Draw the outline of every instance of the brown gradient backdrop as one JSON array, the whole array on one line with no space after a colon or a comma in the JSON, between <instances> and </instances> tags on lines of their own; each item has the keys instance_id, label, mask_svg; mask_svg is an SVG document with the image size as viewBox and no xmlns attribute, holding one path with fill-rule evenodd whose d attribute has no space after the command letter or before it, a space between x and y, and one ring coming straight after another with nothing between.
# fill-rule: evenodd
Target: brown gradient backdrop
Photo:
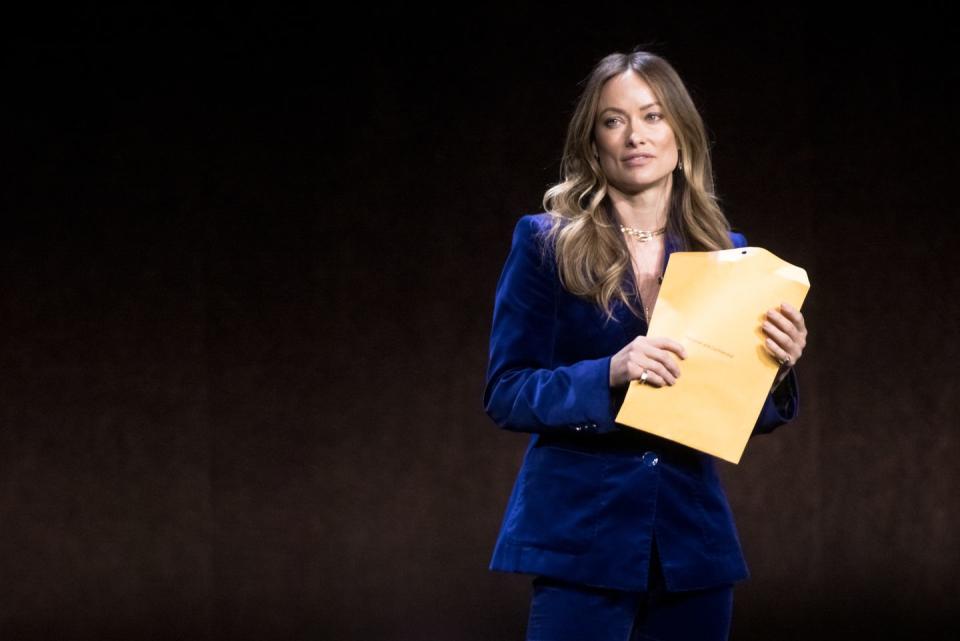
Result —
<instances>
[{"instance_id":1,"label":"brown gradient backdrop","mask_svg":"<svg viewBox=\"0 0 960 641\"><path fill-rule=\"evenodd\" d=\"M808 269L813 286L804 309L811 339L800 365L801 415L794 424L751 443L740 466L722 465L753 577L737 589L734 639L946 638L957 632L960 345L957 213L956 27L942 15L922 12L827 21L815 9L699 12L618 5L565 20L518 7L510 14L437 20L441 9L411 15L367 9L352 16L136 13L106 16L76 12L53 27L41 19L28 32L8 23L5 167L0 377L0 639L522 639L530 577L490 573L487 563L527 437L497 430L481 406L494 290L517 216L539 211L542 191L556 177L563 136L580 81L602 54L651 42L685 77L710 127L720 194L731 222L752 242Z\"/></svg>"}]
</instances>

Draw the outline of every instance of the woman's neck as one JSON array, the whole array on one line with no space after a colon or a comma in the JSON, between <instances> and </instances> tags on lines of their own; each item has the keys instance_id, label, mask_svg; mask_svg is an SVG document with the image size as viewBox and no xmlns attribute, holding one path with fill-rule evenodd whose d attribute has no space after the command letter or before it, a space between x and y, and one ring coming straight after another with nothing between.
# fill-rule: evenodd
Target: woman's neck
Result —
<instances>
[{"instance_id":1,"label":"woman's neck","mask_svg":"<svg viewBox=\"0 0 960 641\"><path fill-rule=\"evenodd\" d=\"M623 193L612 187L608 187L608 195L615 219L624 226L649 231L657 230L666 226L668 214L669 196L669 184L658 188L652 188L632 194Z\"/></svg>"}]
</instances>

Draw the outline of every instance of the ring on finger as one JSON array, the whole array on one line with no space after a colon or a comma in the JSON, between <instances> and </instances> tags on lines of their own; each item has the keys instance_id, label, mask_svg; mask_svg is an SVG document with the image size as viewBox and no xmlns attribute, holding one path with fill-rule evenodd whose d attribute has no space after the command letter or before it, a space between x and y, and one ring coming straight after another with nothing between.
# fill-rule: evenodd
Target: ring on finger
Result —
<instances>
[{"instance_id":1,"label":"ring on finger","mask_svg":"<svg viewBox=\"0 0 960 641\"><path fill-rule=\"evenodd\" d=\"M639 379L641 384L645 384L647 380L649 372L648 368L644 368L641 374Z\"/></svg>"}]
</instances>

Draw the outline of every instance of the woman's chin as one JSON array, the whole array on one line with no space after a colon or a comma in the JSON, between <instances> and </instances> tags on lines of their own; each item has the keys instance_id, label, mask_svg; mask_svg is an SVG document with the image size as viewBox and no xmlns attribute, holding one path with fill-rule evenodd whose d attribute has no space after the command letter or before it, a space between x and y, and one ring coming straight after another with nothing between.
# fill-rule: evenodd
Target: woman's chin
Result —
<instances>
[{"instance_id":1,"label":"woman's chin","mask_svg":"<svg viewBox=\"0 0 960 641\"><path fill-rule=\"evenodd\" d=\"M667 175L655 180L625 180L613 182L608 179L608 185L624 195L631 196L652 190L668 188L671 184L670 175Z\"/></svg>"}]
</instances>

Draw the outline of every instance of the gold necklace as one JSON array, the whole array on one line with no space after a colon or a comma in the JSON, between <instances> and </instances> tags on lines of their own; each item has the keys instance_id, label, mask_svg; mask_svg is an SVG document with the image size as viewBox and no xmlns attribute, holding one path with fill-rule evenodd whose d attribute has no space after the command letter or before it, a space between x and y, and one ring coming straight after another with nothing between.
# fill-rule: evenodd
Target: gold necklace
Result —
<instances>
[{"instance_id":1,"label":"gold necklace","mask_svg":"<svg viewBox=\"0 0 960 641\"><path fill-rule=\"evenodd\" d=\"M652 231L643 230L627 227L621 224L620 227L621 232L627 233L642 242L646 242L659 235L663 234L667 228L665 227Z\"/></svg>"},{"instance_id":2,"label":"gold necklace","mask_svg":"<svg viewBox=\"0 0 960 641\"><path fill-rule=\"evenodd\" d=\"M641 303L645 300L649 300L659 288L659 286L662 282L662 277L658 276L657 279L657 284L652 287L648 288L646 292L647 296L645 296L643 291L639 292ZM646 320L649 324L651 314L649 306L647 304L643 304L643 308ZM639 282L638 285L638 290L639 289Z\"/></svg>"},{"instance_id":3,"label":"gold necklace","mask_svg":"<svg viewBox=\"0 0 960 641\"><path fill-rule=\"evenodd\" d=\"M646 322L649 323L651 314L648 305L643 304L644 300L648 300L653 297L653 293L659 289L659 285L663 283L663 275L658 275L656 279L656 283L647 293L646 297L640 289L640 284L639 279L636 275L638 270L634 272L635 276L634 281L637 285L638 292L643 308ZM663 233L664 229L661 229L654 232L648 232L641 230L631 230L650 235L648 237L639 239L643 242L649 240L655 236ZM634 271L634 264L639 269L639 264L628 250L631 260L631 270ZM620 227L625 231L632 228Z\"/></svg>"}]
</instances>

